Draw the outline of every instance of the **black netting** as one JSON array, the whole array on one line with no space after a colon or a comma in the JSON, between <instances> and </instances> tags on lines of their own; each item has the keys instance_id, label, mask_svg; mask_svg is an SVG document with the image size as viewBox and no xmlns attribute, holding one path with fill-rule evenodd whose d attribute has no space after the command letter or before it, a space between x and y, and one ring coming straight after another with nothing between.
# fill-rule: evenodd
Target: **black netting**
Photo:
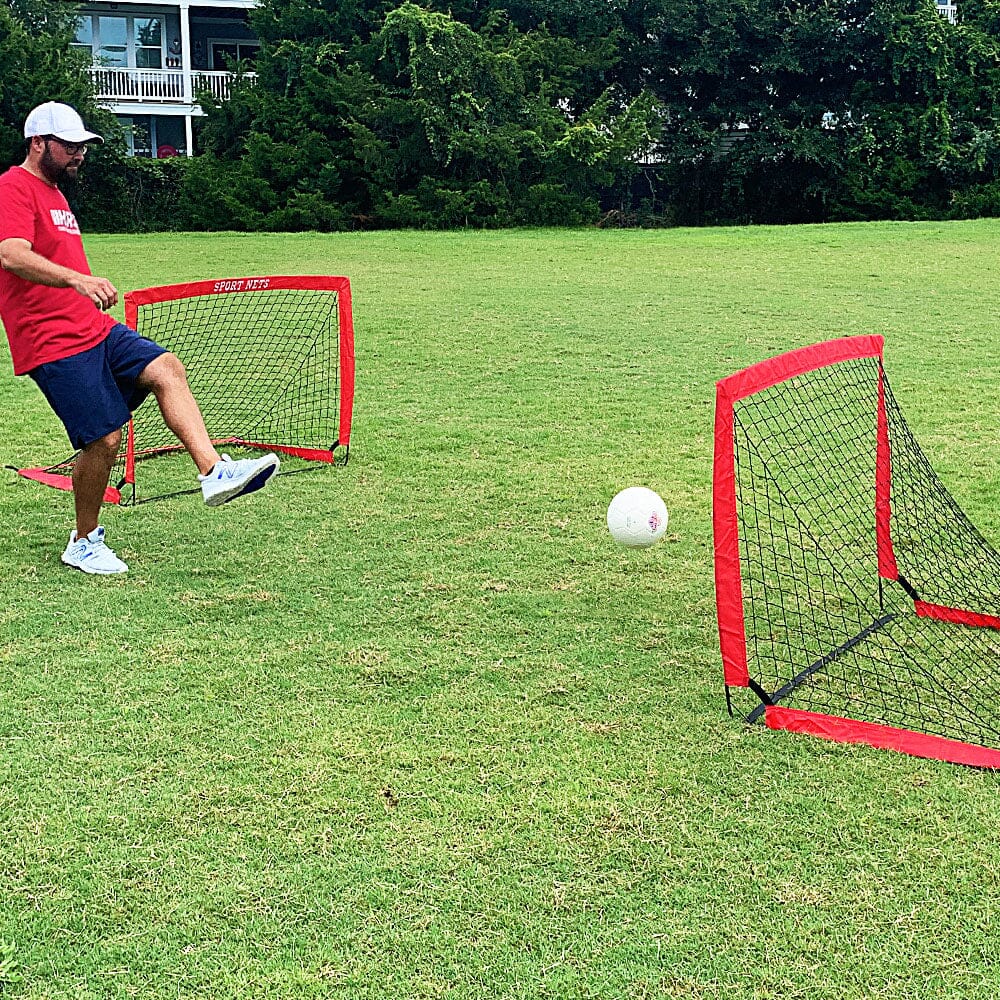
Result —
<instances>
[{"instance_id":1,"label":"black netting","mask_svg":"<svg viewBox=\"0 0 1000 1000\"><path fill-rule=\"evenodd\" d=\"M841 362L792 378L739 401L734 408L734 448L743 599L750 678L777 704L995 747L1000 736L1000 632L992 628L954 624L916 616L913 599L988 616L1000 616L1000 556L971 524L935 474L905 422L885 380L884 384L891 459L890 531L901 583L879 577L875 511L879 361L875 357Z\"/></svg>"},{"instance_id":2,"label":"black netting","mask_svg":"<svg viewBox=\"0 0 1000 1000\"><path fill-rule=\"evenodd\" d=\"M892 454L893 496L892 539L900 574L907 580L922 601L995 616L1000 614L1000 556L969 520L937 476L906 423L891 393L886 392Z\"/></svg>"}]
</instances>

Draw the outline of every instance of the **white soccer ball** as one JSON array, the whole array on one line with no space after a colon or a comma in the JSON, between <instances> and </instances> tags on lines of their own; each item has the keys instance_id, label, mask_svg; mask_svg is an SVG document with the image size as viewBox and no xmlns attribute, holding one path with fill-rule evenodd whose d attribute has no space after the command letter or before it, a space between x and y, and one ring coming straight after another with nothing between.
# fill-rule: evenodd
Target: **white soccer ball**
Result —
<instances>
[{"instance_id":1,"label":"white soccer ball","mask_svg":"<svg viewBox=\"0 0 1000 1000\"><path fill-rule=\"evenodd\" d=\"M656 492L645 487L636 486L622 490L612 499L607 512L607 525L613 540L630 547L649 547L662 538L667 528L668 514L664 501Z\"/></svg>"}]
</instances>

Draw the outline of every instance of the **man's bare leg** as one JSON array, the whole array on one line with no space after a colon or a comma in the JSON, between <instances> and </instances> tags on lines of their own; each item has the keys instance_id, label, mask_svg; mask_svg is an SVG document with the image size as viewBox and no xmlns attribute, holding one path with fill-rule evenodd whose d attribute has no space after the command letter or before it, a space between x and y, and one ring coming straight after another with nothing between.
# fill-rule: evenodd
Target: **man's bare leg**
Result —
<instances>
[{"instance_id":1,"label":"man's bare leg","mask_svg":"<svg viewBox=\"0 0 1000 1000\"><path fill-rule=\"evenodd\" d=\"M210 439L201 412L188 384L183 364L175 355L167 353L154 359L140 374L138 384L152 393L156 399L166 425L182 443L195 463L200 474L206 475L221 458Z\"/></svg>"},{"instance_id":2,"label":"man's bare leg","mask_svg":"<svg viewBox=\"0 0 1000 1000\"><path fill-rule=\"evenodd\" d=\"M139 385L155 395L165 422L188 451L199 470L204 503L210 507L216 507L235 499L252 493L262 488L279 469L281 463L274 452L257 459L222 462L207 432L202 414L190 390L183 365L177 357L168 353L158 357L145 368L138 380Z\"/></svg>"},{"instance_id":3,"label":"man's bare leg","mask_svg":"<svg viewBox=\"0 0 1000 1000\"><path fill-rule=\"evenodd\" d=\"M74 464L72 475L77 537L82 539L87 536L98 526L101 507L111 471L117 456L121 440L121 431L117 430L83 448Z\"/></svg>"}]
</instances>

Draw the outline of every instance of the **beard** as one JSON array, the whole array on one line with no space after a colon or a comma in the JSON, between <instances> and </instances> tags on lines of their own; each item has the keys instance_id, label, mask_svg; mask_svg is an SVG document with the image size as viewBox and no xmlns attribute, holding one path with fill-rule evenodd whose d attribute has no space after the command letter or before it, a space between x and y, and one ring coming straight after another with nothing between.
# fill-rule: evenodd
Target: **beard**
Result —
<instances>
[{"instance_id":1,"label":"beard","mask_svg":"<svg viewBox=\"0 0 1000 1000\"><path fill-rule=\"evenodd\" d=\"M72 181L76 179L80 165L74 161L61 166L54 160L47 143L40 162L40 168L48 180L53 184L58 184L67 180Z\"/></svg>"}]
</instances>

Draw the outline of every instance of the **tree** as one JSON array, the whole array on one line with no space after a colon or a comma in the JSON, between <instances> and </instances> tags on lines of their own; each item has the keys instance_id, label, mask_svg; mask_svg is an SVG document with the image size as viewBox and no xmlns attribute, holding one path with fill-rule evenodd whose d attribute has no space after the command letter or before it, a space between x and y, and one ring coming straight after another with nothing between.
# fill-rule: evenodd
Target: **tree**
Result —
<instances>
[{"instance_id":1,"label":"tree","mask_svg":"<svg viewBox=\"0 0 1000 1000\"><path fill-rule=\"evenodd\" d=\"M69 45L74 37L76 16L73 8L56 0L0 0L0 148L5 164L20 162L24 151L21 125L32 108L45 101L56 100L75 106L86 120L102 127L113 127L113 118L97 109L88 75L83 71L89 62Z\"/></svg>"},{"instance_id":2,"label":"tree","mask_svg":"<svg viewBox=\"0 0 1000 1000\"><path fill-rule=\"evenodd\" d=\"M848 182L842 214L863 217L941 217L954 213L963 200L963 191L981 185L995 185L1000 164L1000 125L997 96L1000 73L1000 47L994 15L986 6L977 17L974 5L961 24L953 25L940 16L932 0L880 0L872 6L873 43L868 52L868 71L853 89L853 119L846 163Z\"/></svg>"},{"instance_id":3,"label":"tree","mask_svg":"<svg viewBox=\"0 0 1000 1000\"><path fill-rule=\"evenodd\" d=\"M720 0L677 8L657 0L644 7L645 30L632 32L633 48L622 55L621 72L646 80L664 108L665 119L659 147L660 173L679 222L792 222L842 218L943 216L951 213L963 187L996 176L997 33L970 21L954 26L941 16L933 0L740 0ZM989 0L969 0L991 9Z\"/></svg>"},{"instance_id":4,"label":"tree","mask_svg":"<svg viewBox=\"0 0 1000 1000\"><path fill-rule=\"evenodd\" d=\"M504 225L531 222L578 222L597 218L602 194L626 183L636 169L636 155L650 143L654 102L647 93L635 99L618 87L604 85L592 96L596 65L610 66L613 54L603 39L590 50L541 26L522 31L501 11L484 11L477 30L448 13L406 2L384 12L269 0L259 13L262 42L256 87L237 87L228 105L211 109L202 140L214 158L213 170L225 180L211 186L225 200L227 191L238 191L243 217L265 228L288 225L336 228L346 225Z\"/></svg>"}]
</instances>

